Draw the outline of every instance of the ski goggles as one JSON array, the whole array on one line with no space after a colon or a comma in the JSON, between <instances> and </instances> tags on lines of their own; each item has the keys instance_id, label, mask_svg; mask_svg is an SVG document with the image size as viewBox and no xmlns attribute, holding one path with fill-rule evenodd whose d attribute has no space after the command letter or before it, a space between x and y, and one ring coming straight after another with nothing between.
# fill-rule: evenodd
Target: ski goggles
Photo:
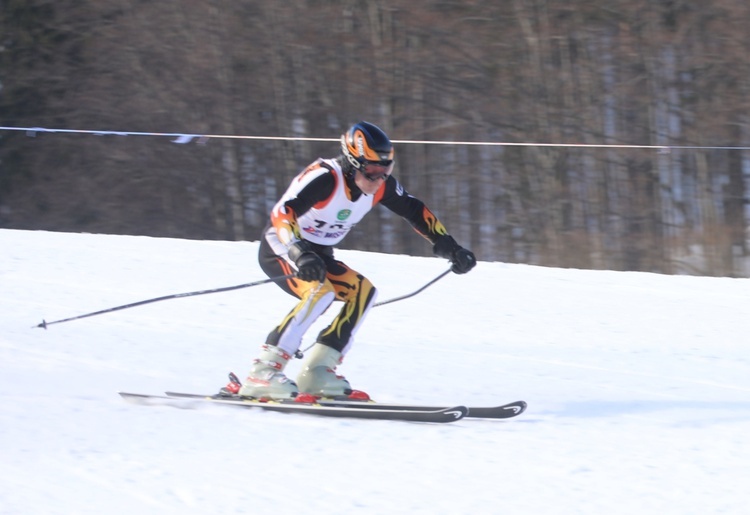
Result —
<instances>
[{"instance_id":1,"label":"ski goggles","mask_svg":"<svg viewBox=\"0 0 750 515\"><path fill-rule=\"evenodd\" d=\"M364 162L359 170L366 179L372 182L375 182L381 179L385 180L392 173L393 167L393 161L383 161L379 162Z\"/></svg>"}]
</instances>

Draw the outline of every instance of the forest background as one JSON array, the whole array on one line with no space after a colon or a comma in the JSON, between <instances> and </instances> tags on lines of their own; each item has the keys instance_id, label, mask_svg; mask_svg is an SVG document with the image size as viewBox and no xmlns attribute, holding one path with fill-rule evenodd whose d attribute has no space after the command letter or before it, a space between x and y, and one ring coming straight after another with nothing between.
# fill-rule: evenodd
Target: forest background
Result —
<instances>
[{"instance_id":1,"label":"forest background","mask_svg":"<svg viewBox=\"0 0 750 515\"><path fill-rule=\"evenodd\" d=\"M397 143L395 173L408 191L426 202L462 244L473 249L481 260L568 267L750 277L750 97L750 4L745 0L579 0L557 1L531 0L0 0L0 126L296 138L328 138L332 141L225 138L201 138L179 145L165 137L115 136L0 130L0 227L204 239L257 240L271 208L294 175L316 158L338 156L337 138L351 123L364 119L380 125L394 140L507 143L503 145ZM386 209L376 209L347 239L344 248L430 256L431 247Z\"/></svg>"}]
</instances>

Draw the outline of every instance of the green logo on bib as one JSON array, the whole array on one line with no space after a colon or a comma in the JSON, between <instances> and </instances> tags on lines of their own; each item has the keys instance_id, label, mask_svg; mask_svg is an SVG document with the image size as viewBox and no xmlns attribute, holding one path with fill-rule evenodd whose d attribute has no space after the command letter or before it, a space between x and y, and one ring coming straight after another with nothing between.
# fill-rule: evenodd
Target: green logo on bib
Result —
<instances>
[{"instance_id":1,"label":"green logo on bib","mask_svg":"<svg viewBox=\"0 0 750 515\"><path fill-rule=\"evenodd\" d=\"M340 211L339 211L337 215L337 219L342 221L347 219L351 214L351 210L345 209Z\"/></svg>"}]
</instances>

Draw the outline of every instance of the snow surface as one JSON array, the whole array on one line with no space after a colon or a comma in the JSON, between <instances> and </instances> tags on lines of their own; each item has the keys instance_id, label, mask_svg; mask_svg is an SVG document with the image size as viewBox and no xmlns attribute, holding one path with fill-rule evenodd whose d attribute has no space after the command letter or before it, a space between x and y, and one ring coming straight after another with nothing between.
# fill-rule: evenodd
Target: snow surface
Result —
<instances>
[{"instance_id":1,"label":"snow surface","mask_svg":"<svg viewBox=\"0 0 750 515\"><path fill-rule=\"evenodd\" d=\"M571 270L482 262L465 277L451 274L413 298L373 309L341 371L355 384L380 401L489 405L524 399L530 404L526 414L508 421L464 420L447 425L329 419L210 406L193 410L126 404L116 392L217 391L229 370L244 375L266 335L295 302L272 284L234 291L165 301L39 329L34 325L164 295L242 284L264 278L256 262L257 243L192 241L135 237L0 230L0 514L391 514L678 514L749 513L750 493L750 280L667 276L641 273ZM447 268L445 260L337 250L337 255L378 285L381 301L414 291ZM339 307L337 303L303 343L306 347ZM301 363L290 365L292 377Z\"/></svg>"}]
</instances>

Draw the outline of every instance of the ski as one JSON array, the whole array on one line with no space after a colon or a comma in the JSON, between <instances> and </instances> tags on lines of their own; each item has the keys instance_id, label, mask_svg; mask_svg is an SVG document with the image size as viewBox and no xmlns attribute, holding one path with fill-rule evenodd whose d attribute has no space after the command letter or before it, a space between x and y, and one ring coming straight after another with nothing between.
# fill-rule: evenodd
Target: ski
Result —
<instances>
[{"instance_id":1,"label":"ski","mask_svg":"<svg viewBox=\"0 0 750 515\"><path fill-rule=\"evenodd\" d=\"M196 407L203 403L208 403L220 405L286 413L293 413L332 417L378 420L393 420L413 422L444 423L454 422L465 417L469 410L463 406L457 406L445 408L424 410L394 409L379 409L375 410L357 406L341 406L306 403L298 403L291 401L262 402L235 397L221 397L190 394L166 395L154 395L124 392L119 392L120 397L130 402L149 405L166 405L188 409Z\"/></svg>"},{"instance_id":2,"label":"ski","mask_svg":"<svg viewBox=\"0 0 750 515\"><path fill-rule=\"evenodd\" d=\"M384 403L338 399L320 399L317 404L327 407L338 407L346 409L356 408L377 411L386 411L391 410L420 412L425 411L437 411L451 409L445 406L438 406ZM468 413L464 416L468 418L505 419L520 415L527 409L527 403L521 400L497 406L483 407L468 407ZM229 400L233 402L242 401L239 396L225 396L221 394L215 396L177 392L166 392L166 396L178 398L209 398Z\"/></svg>"},{"instance_id":3,"label":"ski","mask_svg":"<svg viewBox=\"0 0 750 515\"><path fill-rule=\"evenodd\" d=\"M469 406L466 418L505 419L514 417L519 415L526 410L527 404L525 401L516 401L502 405L482 407L478 406ZM406 404L390 404L374 402L369 403L360 401L332 400L323 400L319 402L326 406L357 406L364 405L367 409L384 410L392 409L411 410L435 410L442 408L438 406L410 405Z\"/></svg>"}]
</instances>

